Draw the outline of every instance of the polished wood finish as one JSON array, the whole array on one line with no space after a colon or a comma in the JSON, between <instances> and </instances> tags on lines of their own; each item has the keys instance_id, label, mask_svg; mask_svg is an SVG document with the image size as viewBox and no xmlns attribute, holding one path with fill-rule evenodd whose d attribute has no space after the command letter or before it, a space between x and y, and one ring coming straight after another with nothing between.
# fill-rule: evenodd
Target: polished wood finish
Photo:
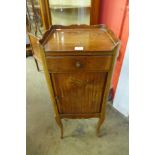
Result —
<instances>
[{"instance_id":1,"label":"polished wood finish","mask_svg":"<svg viewBox=\"0 0 155 155\"><path fill-rule=\"evenodd\" d=\"M107 74L108 73L100 72L102 73L94 72L80 72L76 71L78 72L72 73L72 72L51 74L53 83L54 83L54 89L60 115L61 114L73 114L71 115L78 114L84 114L99 113L101 110L100 104L102 100L102 94L104 91L106 82Z\"/></svg>"},{"instance_id":2,"label":"polished wood finish","mask_svg":"<svg viewBox=\"0 0 155 155\"><path fill-rule=\"evenodd\" d=\"M38 50L42 62L45 75L50 93L50 95L54 108L56 121L61 130L61 139L63 136L63 127L61 119L66 118L71 118L75 119L82 118L91 118L95 117L99 118L96 131L98 135L101 126L105 119L106 103L109 92L112 74L115 62L116 57L119 50L120 43L113 33L107 27L103 25L93 26L77 26L52 26L45 34L37 43L40 48ZM78 51L73 48L78 46L81 47L82 45L83 50Z\"/></svg>"},{"instance_id":3,"label":"polished wood finish","mask_svg":"<svg viewBox=\"0 0 155 155\"><path fill-rule=\"evenodd\" d=\"M63 51L67 52L74 51L76 46L79 47L83 47L83 52L92 51L92 52L101 51L103 54L103 51L111 51L114 47L115 45L113 40L109 36L109 34L106 29L102 28L101 28L99 32L97 26L96 28L94 27L93 29L89 28L90 29L82 28L77 30L72 31L69 29L62 29L58 29L52 32L53 35L50 35L48 39L48 43L47 41L45 45L45 50L46 52L55 51L61 52ZM64 26L62 27L63 28L64 28ZM61 26L59 27L61 28ZM101 39L98 39L99 38Z\"/></svg>"},{"instance_id":4,"label":"polished wood finish","mask_svg":"<svg viewBox=\"0 0 155 155\"><path fill-rule=\"evenodd\" d=\"M41 14L43 22L44 30L45 31L49 29L52 24L51 15L49 7L49 0L39 0L39 2L41 10Z\"/></svg>"},{"instance_id":5,"label":"polished wood finish","mask_svg":"<svg viewBox=\"0 0 155 155\"><path fill-rule=\"evenodd\" d=\"M64 51L65 53L68 52L72 51L73 55L74 54L78 52L73 52L74 48L73 49L74 46L79 45L77 46L83 45L88 48L88 51L85 49L81 51L86 52L92 51L91 52L94 50L96 54L97 51L101 51L101 53L108 51L111 52L115 47L118 43L118 40L114 34L107 26L102 24L103 25L89 25L91 26L85 25L78 25L78 29L77 30L77 25L64 26L60 25L55 25L51 26L49 30L46 31L44 35L40 41L44 46L47 55L48 51L52 53L56 51L59 52L59 53ZM56 46L61 46L64 48L62 49L58 49L53 45L49 44L49 42L54 44L55 43L58 45ZM97 43L98 46L95 45L92 45L92 43ZM94 46L96 47L95 50L94 49L93 50ZM57 33L60 36L56 36ZM63 49L66 47L67 47L65 50ZM55 47L53 50L53 46ZM67 35L66 36L66 37L63 36ZM98 41L98 42L96 41L97 39ZM71 47L73 48L71 49L70 49ZM77 53L80 54L80 53L81 52Z\"/></svg>"},{"instance_id":6,"label":"polished wood finish","mask_svg":"<svg viewBox=\"0 0 155 155\"><path fill-rule=\"evenodd\" d=\"M112 56L78 56L54 56L52 57L47 57L47 64L49 72L69 72L86 71L108 71L110 69L112 60ZM99 63L94 63L94 62L98 62Z\"/></svg>"},{"instance_id":7,"label":"polished wood finish","mask_svg":"<svg viewBox=\"0 0 155 155\"><path fill-rule=\"evenodd\" d=\"M60 114L60 118L65 118L76 119L80 119L93 118L99 118L100 117L100 113L90 113L82 114L84 113L80 114L82 113L78 114L73 114L75 115L71 114Z\"/></svg>"}]
</instances>

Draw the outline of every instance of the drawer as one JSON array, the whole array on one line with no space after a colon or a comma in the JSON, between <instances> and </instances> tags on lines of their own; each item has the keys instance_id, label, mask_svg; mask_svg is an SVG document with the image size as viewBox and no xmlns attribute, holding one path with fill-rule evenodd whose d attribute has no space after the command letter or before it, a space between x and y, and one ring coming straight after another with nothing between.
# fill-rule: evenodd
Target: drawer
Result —
<instances>
[{"instance_id":1,"label":"drawer","mask_svg":"<svg viewBox=\"0 0 155 155\"><path fill-rule=\"evenodd\" d=\"M55 56L51 57L46 57L47 65L49 71L52 72L60 72L77 71L84 71L82 70L89 71L108 71L110 68L112 60L112 56Z\"/></svg>"}]
</instances>

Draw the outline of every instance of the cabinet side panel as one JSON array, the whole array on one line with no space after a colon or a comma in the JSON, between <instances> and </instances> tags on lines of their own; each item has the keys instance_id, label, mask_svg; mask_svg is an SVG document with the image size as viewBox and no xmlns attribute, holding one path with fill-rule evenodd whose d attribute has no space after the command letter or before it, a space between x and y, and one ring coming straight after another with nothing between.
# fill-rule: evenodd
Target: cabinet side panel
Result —
<instances>
[{"instance_id":1,"label":"cabinet side panel","mask_svg":"<svg viewBox=\"0 0 155 155\"><path fill-rule=\"evenodd\" d=\"M61 113L62 113L61 109L60 105L61 106L59 102L58 93L56 87L55 83L56 85L53 75L53 73L51 73L50 76L52 87L54 91L53 94L54 92L54 98L55 96L54 100L55 98L57 109L58 107L58 112Z\"/></svg>"}]
</instances>

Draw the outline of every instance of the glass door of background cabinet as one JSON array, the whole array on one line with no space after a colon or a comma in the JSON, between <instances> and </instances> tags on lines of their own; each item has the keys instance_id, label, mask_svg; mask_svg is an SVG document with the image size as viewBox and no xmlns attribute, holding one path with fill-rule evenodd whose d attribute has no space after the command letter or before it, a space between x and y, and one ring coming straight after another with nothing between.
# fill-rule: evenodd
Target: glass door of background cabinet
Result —
<instances>
[{"instance_id":1,"label":"glass door of background cabinet","mask_svg":"<svg viewBox=\"0 0 155 155\"><path fill-rule=\"evenodd\" d=\"M52 25L66 25L79 24L77 25L83 24L92 25L99 24L99 18L100 6L101 0L39 0L39 1L41 8L41 12L43 21L44 29L47 30Z\"/></svg>"},{"instance_id":2,"label":"glass door of background cabinet","mask_svg":"<svg viewBox=\"0 0 155 155\"><path fill-rule=\"evenodd\" d=\"M50 14L51 12L52 25L69 25L76 24L80 25L81 24L85 24L90 25L90 14L91 4L91 0L49 0L49 4Z\"/></svg>"}]
</instances>

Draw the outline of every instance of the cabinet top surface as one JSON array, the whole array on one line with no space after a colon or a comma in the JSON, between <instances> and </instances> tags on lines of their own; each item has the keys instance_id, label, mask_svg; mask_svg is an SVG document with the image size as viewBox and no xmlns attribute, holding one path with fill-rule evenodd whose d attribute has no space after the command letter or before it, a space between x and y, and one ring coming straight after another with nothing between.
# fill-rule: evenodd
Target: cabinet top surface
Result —
<instances>
[{"instance_id":1,"label":"cabinet top surface","mask_svg":"<svg viewBox=\"0 0 155 155\"><path fill-rule=\"evenodd\" d=\"M85 52L89 51L93 52L98 51L102 52L107 51L112 51L118 42L118 39L114 36L113 32L103 25L99 25L95 26L56 26L52 28L47 32L45 34L43 40L44 40L43 43L45 51L46 52L83 52L81 51Z\"/></svg>"}]
</instances>

